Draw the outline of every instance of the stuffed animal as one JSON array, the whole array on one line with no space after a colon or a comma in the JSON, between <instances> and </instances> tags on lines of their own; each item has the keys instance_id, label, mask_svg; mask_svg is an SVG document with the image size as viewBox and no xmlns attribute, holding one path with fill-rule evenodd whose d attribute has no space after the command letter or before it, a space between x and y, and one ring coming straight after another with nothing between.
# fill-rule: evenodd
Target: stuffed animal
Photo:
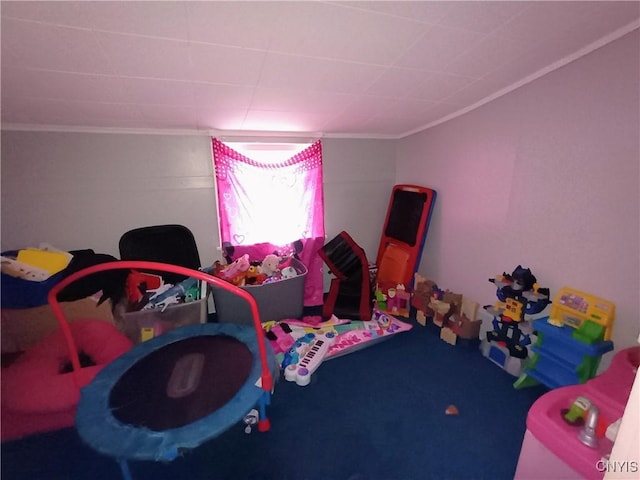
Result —
<instances>
[{"instance_id":1,"label":"stuffed animal","mask_svg":"<svg viewBox=\"0 0 640 480\"><path fill-rule=\"evenodd\" d=\"M263 283L267 276L259 272L259 267L252 264L247 271L245 277L245 285L259 285Z\"/></svg>"},{"instance_id":2,"label":"stuffed animal","mask_svg":"<svg viewBox=\"0 0 640 480\"><path fill-rule=\"evenodd\" d=\"M290 266L288 266L281 269L282 278L285 279L296 277L298 274L294 267Z\"/></svg>"},{"instance_id":3,"label":"stuffed animal","mask_svg":"<svg viewBox=\"0 0 640 480\"><path fill-rule=\"evenodd\" d=\"M237 283L237 279L235 282L232 281L238 277L244 277L244 273L248 270L250 265L249 258L249 254L244 254L229 265L225 266L220 273L221 278L233 282L231 283Z\"/></svg>"},{"instance_id":4,"label":"stuffed animal","mask_svg":"<svg viewBox=\"0 0 640 480\"><path fill-rule=\"evenodd\" d=\"M280 259L277 255L273 254L266 255L261 264L259 272L267 276L271 276L275 274L278 270Z\"/></svg>"}]
</instances>

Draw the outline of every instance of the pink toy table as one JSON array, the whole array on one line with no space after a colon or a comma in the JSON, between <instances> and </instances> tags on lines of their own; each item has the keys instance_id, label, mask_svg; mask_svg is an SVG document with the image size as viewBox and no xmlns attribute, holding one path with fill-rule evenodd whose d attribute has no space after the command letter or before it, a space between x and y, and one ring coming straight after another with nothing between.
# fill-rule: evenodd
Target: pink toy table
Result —
<instances>
[{"instance_id":1,"label":"pink toy table","mask_svg":"<svg viewBox=\"0 0 640 480\"><path fill-rule=\"evenodd\" d=\"M562 409L568 409L578 396L584 396L600 409L600 417L611 423L622 417L626 403L629 397L640 359L640 347L633 347L617 352L606 372L583 384L569 386L555 389L545 394L535 402L528 413L527 428L516 471L515 478L520 480L544 478L549 479L602 479L604 475L601 459L612 452L613 442L605 437L599 439L597 448L588 447L579 440L578 434L582 427L569 425L562 417Z\"/></svg>"}]
</instances>

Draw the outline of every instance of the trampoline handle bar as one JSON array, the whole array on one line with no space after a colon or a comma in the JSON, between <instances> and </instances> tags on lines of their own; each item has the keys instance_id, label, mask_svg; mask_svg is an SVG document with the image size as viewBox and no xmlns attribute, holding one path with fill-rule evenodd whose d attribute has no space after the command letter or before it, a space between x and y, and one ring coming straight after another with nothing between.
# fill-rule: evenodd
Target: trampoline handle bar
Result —
<instances>
[{"instance_id":1,"label":"trampoline handle bar","mask_svg":"<svg viewBox=\"0 0 640 480\"><path fill-rule=\"evenodd\" d=\"M114 261L91 266L80 270L66 277L54 286L48 293L48 301L63 333L70 355L75 383L80 388L88 384L90 380L87 376L83 375L78 353L70 328L57 297L64 288L76 281L89 275L105 271L123 269L150 270L167 272L195 278L206 282L211 285L215 285L229 292L242 298L248 302L253 319L253 324L256 331L259 353L262 366L261 381L261 388L268 393L273 389L273 379L268 366L266 344L257 302L250 293L226 281L211 275L203 271L165 263L144 261Z\"/></svg>"}]
</instances>

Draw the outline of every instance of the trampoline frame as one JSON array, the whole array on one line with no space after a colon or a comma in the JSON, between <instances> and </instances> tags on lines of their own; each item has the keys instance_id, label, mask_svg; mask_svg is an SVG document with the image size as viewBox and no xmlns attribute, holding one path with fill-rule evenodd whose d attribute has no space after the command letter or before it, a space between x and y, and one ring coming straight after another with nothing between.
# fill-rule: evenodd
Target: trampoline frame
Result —
<instances>
[{"instance_id":1,"label":"trampoline frame","mask_svg":"<svg viewBox=\"0 0 640 480\"><path fill-rule=\"evenodd\" d=\"M273 351L267 344L261 322L258 306L253 296L244 290L205 272L159 262L137 261L115 261L92 266L71 274L51 289L48 296L49 303L63 333L69 352L75 382L82 394L76 419L76 425L81 436L91 447L103 454L114 457L118 460L124 477L131 479L127 459L163 461L173 460L184 450L194 448L206 441L217 436L239 421L257 404L260 410L259 431L266 431L271 427L265 411L274 385L270 365L276 365ZM88 275L115 269L148 270L169 272L199 279L241 297L249 303L253 321L253 326L228 323L209 323L188 325L171 331L135 346L129 351L102 369L93 380L84 375L80 364L77 347L57 297L66 286ZM222 335L232 337L243 343L250 351L253 359L249 377L231 400L212 413L187 425L159 432L122 423L113 416L109 407L109 393L121 376L138 361L162 347L187 338L201 335L208 336Z\"/></svg>"}]
</instances>

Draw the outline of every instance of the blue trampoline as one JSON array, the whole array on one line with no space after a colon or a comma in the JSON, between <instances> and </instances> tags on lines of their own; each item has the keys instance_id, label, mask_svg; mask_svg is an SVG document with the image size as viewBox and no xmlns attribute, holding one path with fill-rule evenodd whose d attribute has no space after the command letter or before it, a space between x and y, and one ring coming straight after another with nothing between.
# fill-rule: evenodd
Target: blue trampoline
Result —
<instances>
[{"instance_id":1,"label":"blue trampoline","mask_svg":"<svg viewBox=\"0 0 640 480\"><path fill-rule=\"evenodd\" d=\"M265 340L256 302L248 292L204 272L156 262L118 261L89 267L69 276L50 290L49 301L67 341L76 383L82 390L76 418L76 426L81 438L95 450L118 460L125 478L131 478L127 460L171 461L181 454L222 433L241 420L254 408L259 408L258 430L265 431L271 427L265 411L273 385L272 373L278 369L272 349ZM101 370L90 383L83 379L78 352L57 299L58 293L72 282L91 274L114 269L132 269L174 273L206 281L241 297L249 303L253 318L253 326L231 323L209 323L184 326L139 344Z\"/></svg>"}]
</instances>

